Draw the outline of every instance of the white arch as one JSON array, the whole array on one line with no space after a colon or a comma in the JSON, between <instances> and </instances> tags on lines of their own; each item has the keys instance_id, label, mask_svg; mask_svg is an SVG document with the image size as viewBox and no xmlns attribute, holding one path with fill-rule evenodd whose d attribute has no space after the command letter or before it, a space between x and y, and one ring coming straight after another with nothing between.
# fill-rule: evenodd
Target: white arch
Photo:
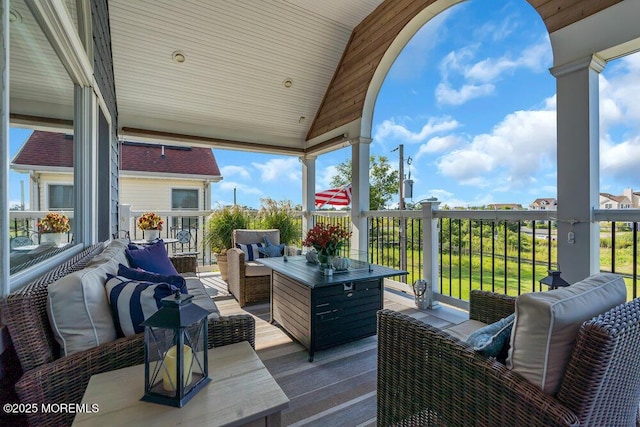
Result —
<instances>
[{"instance_id":1,"label":"white arch","mask_svg":"<svg viewBox=\"0 0 640 427\"><path fill-rule=\"evenodd\" d=\"M374 109L378 94L388 72L396 59L402 50L412 37L429 21L440 13L452 6L467 0L438 0L424 9L411 20L407 24L401 31L389 47L382 58L375 71L367 90L363 106L362 117L360 124L360 135L367 138L371 138L371 134L373 115Z\"/></svg>"},{"instance_id":2,"label":"white arch","mask_svg":"<svg viewBox=\"0 0 640 427\"><path fill-rule=\"evenodd\" d=\"M550 34L550 40L553 53L554 67L559 67L595 55L606 61L640 50L640 26L636 23L640 15L640 1L623 1L600 12ZM389 70L404 47L420 28L437 15L450 7L467 0L439 0L428 6L411 20L401 31L386 51L377 68L367 89L360 124L360 136L371 139L371 134L374 109L378 94Z\"/></svg>"}]
</instances>

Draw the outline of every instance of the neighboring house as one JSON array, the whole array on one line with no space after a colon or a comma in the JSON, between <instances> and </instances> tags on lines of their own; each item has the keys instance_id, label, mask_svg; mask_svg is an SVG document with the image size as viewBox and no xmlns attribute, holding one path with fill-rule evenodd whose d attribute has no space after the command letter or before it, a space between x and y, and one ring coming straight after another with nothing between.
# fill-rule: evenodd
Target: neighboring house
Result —
<instances>
[{"instance_id":1,"label":"neighboring house","mask_svg":"<svg viewBox=\"0 0 640 427\"><path fill-rule=\"evenodd\" d=\"M627 197L631 202L632 208L636 209L640 208L640 192L635 192L630 188L625 188L623 192L623 195Z\"/></svg>"},{"instance_id":2,"label":"neighboring house","mask_svg":"<svg viewBox=\"0 0 640 427\"><path fill-rule=\"evenodd\" d=\"M207 210L211 208L210 192L210 183L220 181L222 177L211 148L188 147L132 142L124 142L120 144L119 204L130 204L133 211L150 210ZM30 209L43 211L73 209L73 136L64 134L40 131L34 131L13 160L11 168L17 171L28 172L30 176Z\"/></svg>"},{"instance_id":3,"label":"neighboring house","mask_svg":"<svg viewBox=\"0 0 640 427\"><path fill-rule=\"evenodd\" d=\"M628 209L633 208L632 202L630 198L625 195L615 196L609 193L599 193L599 203L600 209Z\"/></svg>"},{"instance_id":4,"label":"neighboring house","mask_svg":"<svg viewBox=\"0 0 640 427\"><path fill-rule=\"evenodd\" d=\"M509 203L497 203L493 204L489 204L486 208L493 210L522 210L523 208L521 204Z\"/></svg>"},{"instance_id":5,"label":"neighboring house","mask_svg":"<svg viewBox=\"0 0 640 427\"><path fill-rule=\"evenodd\" d=\"M529 205L530 209L535 210L548 210L557 211L557 200L554 198L539 198Z\"/></svg>"}]
</instances>

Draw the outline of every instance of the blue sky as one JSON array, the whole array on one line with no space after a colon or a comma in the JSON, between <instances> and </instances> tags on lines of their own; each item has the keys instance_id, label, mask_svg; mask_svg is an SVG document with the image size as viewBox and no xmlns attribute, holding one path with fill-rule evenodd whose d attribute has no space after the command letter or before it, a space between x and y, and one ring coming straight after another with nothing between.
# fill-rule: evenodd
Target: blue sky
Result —
<instances>
[{"instance_id":1,"label":"blue sky","mask_svg":"<svg viewBox=\"0 0 640 427\"><path fill-rule=\"evenodd\" d=\"M548 34L540 17L525 0L472 0L450 8L425 25L406 46L387 75L376 102L373 122L371 154L387 156L392 167L398 168L398 153L391 151L404 143L405 157L412 156L411 176L414 181L414 202L434 196L448 206L479 206L491 203L519 203L527 206L538 197L556 197L556 145L555 80L549 71L553 60ZM600 77L601 191L619 195L628 186L640 191L640 102L640 53L610 62ZM270 155L214 149L224 180L213 185L212 196L214 203L231 204L236 187L238 204L254 207L260 207L260 198L267 197L301 203L301 167L297 157ZM319 156L316 165L317 190L326 189L338 163L350 158L350 148ZM12 173L11 200L19 200L19 178ZM12 155L25 137L11 132Z\"/></svg>"}]
</instances>

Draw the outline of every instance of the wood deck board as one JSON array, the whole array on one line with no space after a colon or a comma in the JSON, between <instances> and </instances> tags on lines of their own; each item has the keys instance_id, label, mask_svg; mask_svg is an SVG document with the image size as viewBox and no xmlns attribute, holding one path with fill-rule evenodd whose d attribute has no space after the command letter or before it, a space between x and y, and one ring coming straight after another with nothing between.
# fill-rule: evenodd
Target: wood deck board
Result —
<instances>
[{"instance_id":1,"label":"wood deck board","mask_svg":"<svg viewBox=\"0 0 640 427\"><path fill-rule=\"evenodd\" d=\"M235 300L221 293L213 298L223 315L249 313L256 318L256 352L271 374L290 399L290 405L282 414L282 426L374 426L376 422L376 392L377 336L372 336L324 350L316 351L313 363L308 363L308 352L280 328L270 323L270 303L250 304L241 309ZM416 308L413 299L395 291L384 291L384 307L404 313L438 327L443 327L464 320L466 313L448 306L435 310L420 311ZM221 280L206 278L211 282L218 280L223 284L216 284L216 289L227 286Z\"/></svg>"}]
</instances>

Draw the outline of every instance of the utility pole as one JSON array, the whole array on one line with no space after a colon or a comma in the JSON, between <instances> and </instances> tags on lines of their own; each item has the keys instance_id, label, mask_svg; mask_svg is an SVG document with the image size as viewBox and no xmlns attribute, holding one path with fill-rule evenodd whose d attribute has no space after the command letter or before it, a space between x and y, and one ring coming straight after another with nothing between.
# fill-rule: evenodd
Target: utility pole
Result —
<instances>
[{"instance_id":1,"label":"utility pole","mask_svg":"<svg viewBox=\"0 0 640 427\"><path fill-rule=\"evenodd\" d=\"M233 201L234 207L237 205L236 200L237 191L237 187L234 187L233 194Z\"/></svg>"}]
</instances>

